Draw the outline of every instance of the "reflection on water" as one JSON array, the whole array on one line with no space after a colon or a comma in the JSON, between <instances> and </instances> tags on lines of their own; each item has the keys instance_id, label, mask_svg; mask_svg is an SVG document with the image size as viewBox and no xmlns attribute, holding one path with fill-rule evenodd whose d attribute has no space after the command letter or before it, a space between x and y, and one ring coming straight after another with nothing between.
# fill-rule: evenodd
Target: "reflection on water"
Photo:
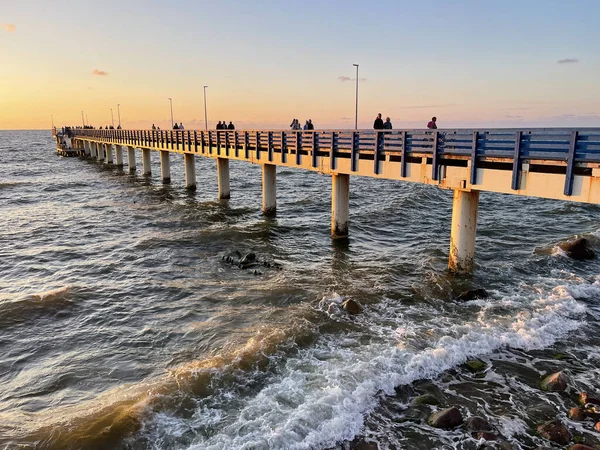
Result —
<instances>
[{"instance_id":1,"label":"reflection on water","mask_svg":"<svg viewBox=\"0 0 600 450\"><path fill-rule=\"evenodd\" d=\"M47 132L0 132L0 331L0 445L41 448L290 449L333 448L361 436L386 448L477 448L477 441L463 431L441 432L425 424L432 407L416 408L409 405L418 394L432 393L446 406L459 406L466 415L483 415L517 448L534 448L543 442L531 432L537 423L569 409L569 398L540 393L537 384L543 374L565 368L577 389L598 390L598 380L591 374L598 364L599 262L574 262L554 250L557 241L583 233L597 246L597 207L483 193L481 197L477 245L477 269L472 277L455 277L446 271L452 193L425 186L355 177L351 180L350 239L330 240L330 177L288 169L279 169L277 217L261 216L260 166L231 162L231 201L216 201L215 161L197 158L198 191L185 190L181 156L172 157L172 185L162 185L157 174L147 177L120 172L91 161L55 157L52 139ZM262 267L260 276L222 260L223 254L255 252L260 260L281 264L283 271ZM454 301L457 293L471 287L485 287L491 298L461 303ZM362 303L363 313L350 317L339 306L346 297ZM461 364L474 356L487 364L484 374L472 374ZM153 167L158 167L158 155L152 154Z\"/></svg>"}]
</instances>

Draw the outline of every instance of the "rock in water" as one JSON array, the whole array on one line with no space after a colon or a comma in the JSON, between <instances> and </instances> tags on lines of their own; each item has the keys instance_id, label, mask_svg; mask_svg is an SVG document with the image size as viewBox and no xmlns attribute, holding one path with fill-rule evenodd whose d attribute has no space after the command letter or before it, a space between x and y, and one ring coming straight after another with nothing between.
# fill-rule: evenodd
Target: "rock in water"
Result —
<instances>
[{"instance_id":1,"label":"rock in water","mask_svg":"<svg viewBox=\"0 0 600 450\"><path fill-rule=\"evenodd\" d=\"M413 406L430 405L439 405L440 401L432 395L430 394L424 394L415 398L411 401L411 405Z\"/></svg>"},{"instance_id":2,"label":"rock in water","mask_svg":"<svg viewBox=\"0 0 600 450\"><path fill-rule=\"evenodd\" d=\"M553 420L538 426L537 430L540 436L551 441L561 445L567 445L570 440L570 434L566 427L560 422L556 420Z\"/></svg>"},{"instance_id":3,"label":"rock in water","mask_svg":"<svg viewBox=\"0 0 600 450\"><path fill-rule=\"evenodd\" d=\"M480 360L467 360L464 365L471 373L477 373L482 372L487 368L487 364L484 362Z\"/></svg>"},{"instance_id":4,"label":"rock in water","mask_svg":"<svg viewBox=\"0 0 600 450\"><path fill-rule=\"evenodd\" d=\"M351 299L346 299L342 304L343 309L347 311L350 314L354 314L352 315L358 314L362 312L362 308L359 303Z\"/></svg>"},{"instance_id":5,"label":"rock in water","mask_svg":"<svg viewBox=\"0 0 600 450\"><path fill-rule=\"evenodd\" d=\"M597 405L600 405L600 399L593 397L586 392L581 392L579 395L579 402L581 405L585 405L589 403Z\"/></svg>"},{"instance_id":6,"label":"rock in water","mask_svg":"<svg viewBox=\"0 0 600 450\"><path fill-rule=\"evenodd\" d=\"M578 407L574 407L569 410L569 411L568 415L569 419L576 421L581 421L585 420L586 416L585 412L582 408Z\"/></svg>"},{"instance_id":7,"label":"rock in water","mask_svg":"<svg viewBox=\"0 0 600 450\"><path fill-rule=\"evenodd\" d=\"M471 416L467 421L466 426L468 430L473 431L483 431L488 432L492 431L492 428L488 421L481 417L477 416Z\"/></svg>"},{"instance_id":8,"label":"rock in water","mask_svg":"<svg viewBox=\"0 0 600 450\"><path fill-rule=\"evenodd\" d=\"M565 242L559 243L558 246L571 258L577 260L589 260L595 258L595 252L593 251L589 242L586 238L576 238L578 239L569 240Z\"/></svg>"},{"instance_id":9,"label":"rock in water","mask_svg":"<svg viewBox=\"0 0 600 450\"><path fill-rule=\"evenodd\" d=\"M463 292L457 296L456 300L463 301L468 301L476 299L483 299L489 297L488 292L482 288L468 290Z\"/></svg>"},{"instance_id":10,"label":"rock in water","mask_svg":"<svg viewBox=\"0 0 600 450\"><path fill-rule=\"evenodd\" d=\"M446 429L453 428L462 424L463 418L461 413L458 408L452 407L438 412L431 415L428 420L428 424L433 427L438 428L442 428Z\"/></svg>"},{"instance_id":11,"label":"rock in water","mask_svg":"<svg viewBox=\"0 0 600 450\"><path fill-rule=\"evenodd\" d=\"M580 444L576 444L569 447L569 450L594 450L594 448L586 445Z\"/></svg>"},{"instance_id":12,"label":"rock in water","mask_svg":"<svg viewBox=\"0 0 600 450\"><path fill-rule=\"evenodd\" d=\"M541 386L542 390L546 391L557 392L562 392L567 388L568 379L564 373L561 371L555 373L548 376L541 382Z\"/></svg>"}]
</instances>

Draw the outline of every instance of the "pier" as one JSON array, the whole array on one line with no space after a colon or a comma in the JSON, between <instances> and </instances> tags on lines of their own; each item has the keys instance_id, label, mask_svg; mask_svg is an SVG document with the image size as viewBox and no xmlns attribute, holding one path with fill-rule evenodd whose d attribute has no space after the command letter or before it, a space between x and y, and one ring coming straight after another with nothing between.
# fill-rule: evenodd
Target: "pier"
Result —
<instances>
[{"instance_id":1,"label":"pier","mask_svg":"<svg viewBox=\"0 0 600 450\"><path fill-rule=\"evenodd\" d=\"M453 272L468 273L473 269L479 196L482 191L600 204L600 128L563 129L549 128L545 129L466 129L444 130L328 130L306 131L258 130L244 131L222 130L101 130L79 129L73 130L72 146L87 156L109 164L124 166L123 151L127 150L127 164L130 172L136 171L136 150L141 151L143 175L151 175L150 151L160 151L160 175L163 183L170 183L170 153L184 154L185 182L187 189L196 189L195 156L217 159L218 199L230 199L230 159L262 165L262 211L268 215L276 213L276 182L277 166L291 167L319 172L332 177L332 200L331 233L333 238L346 238L348 234L350 176L362 176L427 184L454 191L450 246L449 267Z\"/></svg>"}]
</instances>

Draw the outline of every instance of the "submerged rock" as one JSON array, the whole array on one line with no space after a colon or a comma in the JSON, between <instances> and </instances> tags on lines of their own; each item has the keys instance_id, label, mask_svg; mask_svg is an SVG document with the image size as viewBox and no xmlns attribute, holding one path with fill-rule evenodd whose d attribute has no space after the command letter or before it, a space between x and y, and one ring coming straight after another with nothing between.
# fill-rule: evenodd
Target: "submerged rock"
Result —
<instances>
[{"instance_id":1,"label":"submerged rock","mask_svg":"<svg viewBox=\"0 0 600 450\"><path fill-rule=\"evenodd\" d=\"M489 432L493 430L492 426L491 426L487 420L481 417L477 416L472 416L467 420L466 424L466 428L471 431L482 431Z\"/></svg>"},{"instance_id":2,"label":"submerged rock","mask_svg":"<svg viewBox=\"0 0 600 450\"><path fill-rule=\"evenodd\" d=\"M570 440L570 434L566 427L558 420L553 420L538 426L537 430L540 436L551 441L561 445L567 445Z\"/></svg>"},{"instance_id":3,"label":"submerged rock","mask_svg":"<svg viewBox=\"0 0 600 450\"><path fill-rule=\"evenodd\" d=\"M568 379L566 375L561 371L552 374L543 379L541 383L541 389L545 391L556 392L562 392L567 388Z\"/></svg>"},{"instance_id":4,"label":"submerged rock","mask_svg":"<svg viewBox=\"0 0 600 450\"><path fill-rule=\"evenodd\" d=\"M342 304L342 308L350 314L354 315L359 313L362 312L362 306L357 302L351 299L346 299Z\"/></svg>"},{"instance_id":5,"label":"submerged rock","mask_svg":"<svg viewBox=\"0 0 600 450\"><path fill-rule=\"evenodd\" d=\"M586 416L585 412L582 408L578 407L574 407L569 410L569 411L568 415L569 419L576 421L581 421L585 420Z\"/></svg>"},{"instance_id":6,"label":"submerged rock","mask_svg":"<svg viewBox=\"0 0 600 450\"><path fill-rule=\"evenodd\" d=\"M464 363L464 366L472 373L477 373L482 372L487 368L487 364L484 362L480 360L469 360Z\"/></svg>"},{"instance_id":7,"label":"submerged rock","mask_svg":"<svg viewBox=\"0 0 600 450\"><path fill-rule=\"evenodd\" d=\"M428 422L429 425L436 428L442 428L446 429L453 428L462 424L463 420L462 414L459 409L455 407L451 407L440 411L433 414L429 417Z\"/></svg>"},{"instance_id":8,"label":"submerged rock","mask_svg":"<svg viewBox=\"0 0 600 450\"><path fill-rule=\"evenodd\" d=\"M251 252L247 254L240 260L239 264L240 268L245 268L256 262L256 254Z\"/></svg>"},{"instance_id":9,"label":"submerged rock","mask_svg":"<svg viewBox=\"0 0 600 450\"><path fill-rule=\"evenodd\" d=\"M567 449L570 450L595 450L594 448L586 445L580 444L574 444Z\"/></svg>"},{"instance_id":10,"label":"submerged rock","mask_svg":"<svg viewBox=\"0 0 600 450\"><path fill-rule=\"evenodd\" d=\"M489 297L488 293L484 288L474 289L465 291L461 293L457 296L456 300L463 301L468 301L476 299L483 299Z\"/></svg>"},{"instance_id":11,"label":"submerged rock","mask_svg":"<svg viewBox=\"0 0 600 450\"><path fill-rule=\"evenodd\" d=\"M595 253L592 249L589 240L585 238L578 238L559 243L558 246L571 258L577 260L589 260L595 258Z\"/></svg>"},{"instance_id":12,"label":"submerged rock","mask_svg":"<svg viewBox=\"0 0 600 450\"><path fill-rule=\"evenodd\" d=\"M379 450L379 447L377 443L371 442L366 441L364 438L357 438L350 442L349 447L350 450Z\"/></svg>"},{"instance_id":13,"label":"submerged rock","mask_svg":"<svg viewBox=\"0 0 600 450\"><path fill-rule=\"evenodd\" d=\"M596 405L600 405L600 399L592 396L586 392L584 391L579 394L578 399L579 404L583 405L592 404Z\"/></svg>"},{"instance_id":14,"label":"submerged rock","mask_svg":"<svg viewBox=\"0 0 600 450\"><path fill-rule=\"evenodd\" d=\"M440 401L432 395L430 394L424 394L415 398L411 401L411 405L413 406L430 405L440 405Z\"/></svg>"},{"instance_id":15,"label":"submerged rock","mask_svg":"<svg viewBox=\"0 0 600 450\"><path fill-rule=\"evenodd\" d=\"M487 441L494 441L498 440L498 436L495 434L491 432L487 431L479 431L475 433L474 432L474 437L479 440L480 439L484 439Z\"/></svg>"}]
</instances>

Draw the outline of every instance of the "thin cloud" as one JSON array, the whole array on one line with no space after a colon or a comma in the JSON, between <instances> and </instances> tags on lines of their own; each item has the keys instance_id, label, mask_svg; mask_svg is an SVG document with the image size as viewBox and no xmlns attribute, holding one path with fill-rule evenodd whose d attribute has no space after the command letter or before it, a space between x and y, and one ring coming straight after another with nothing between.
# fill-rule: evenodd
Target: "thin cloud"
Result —
<instances>
[{"instance_id":1,"label":"thin cloud","mask_svg":"<svg viewBox=\"0 0 600 450\"><path fill-rule=\"evenodd\" d=\"M578 63L579 61L578 59L574 58L565 58L557 61L558 64L567 64Z\"/></svg>"},{"instance_id":2,"label":"thin cloud","mask_svg":"<svg viewBox=\"0 0 600 450\"><path fill-rule=\"evenodd\" d=\"M104 76L108 75L108 72L97 69L95 69L92 71L92 75L100 76Z\"/></svg>"},{"instance_id":3,"label":"thin cloud","mask_svg":"<svg viewBox=\"0 0 600 450\"><path fill-rule=\"evenodd\" d=\"M10 33L16 31L16 25L12 24L4 24L3 27L5 31Z\"/></svg>"},{"instance_id":4,"label":"thin cloud","mask_svg":"<svg viewBox=\"0 0 600 450\"><path fill-rule=\"evenodd\" d=\"M339 76L338 79L341 82L351 81L355 81L357 79L345 76ZM365 82L368 80L365 78L359 78L359 81L361 82Z\"/></svg>"},{"instance_id":5,"label":"thin cloud","mask_svg":"<svg viewBox=\"0 0 600 450\"><path fill-rule=\"evenodd\" d=\"M524 117L520 115L516 115L506 114L504 117L508 119L517 119L519 120L523 118Z\"/></svg>"},{"instance_id":6,"label":"thin cloud","mask_svg":"<svg viewBox=\"0 0 600 450\"><path fill-rule=\"evenodd\" d=\"M456 103L448 103L448 104L428 105L419 105L405 106L401 106L400 109L423 109L438 108L442 108L456 106Z\"/></svg>"}]
</instances>

